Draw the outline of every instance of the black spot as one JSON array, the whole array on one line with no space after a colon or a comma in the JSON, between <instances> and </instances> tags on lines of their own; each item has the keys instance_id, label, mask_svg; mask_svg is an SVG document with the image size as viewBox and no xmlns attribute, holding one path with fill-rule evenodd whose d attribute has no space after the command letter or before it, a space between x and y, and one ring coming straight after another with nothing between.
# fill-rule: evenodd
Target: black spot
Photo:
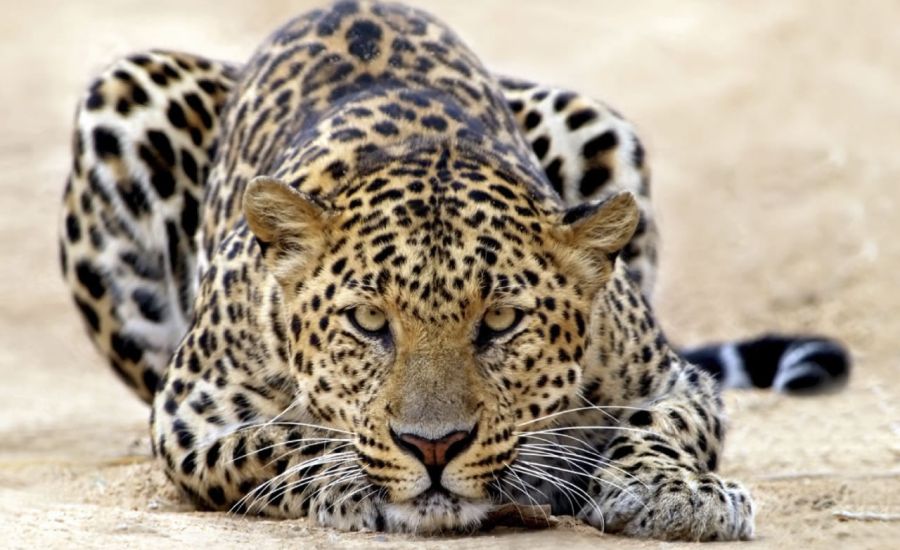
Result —
<instances>
[{"instance_id":1,"label":"black spot","mask_svg":"<svg viewBox=\"0 0 900 550\"><path fill-rule=\"evenodd\" d=\"M579 190L583 197L589 197L595 193L600 187L608 181L610 177L610 173L609 169L603 166L599 166L590 169L585 172L579 184Z\"/></svg>"},{"instance_id":2,"label":"black spot","mask_svg":"<svg viewBox=\"0 0 900 550\"><path fill-rule=\"evenodd\" d=\"M104 104L104 99L102 94L97 90L92 90L86 101L86 106L88 110L97 110L102 108Z\"/></svg>"},{"instance_id":3,"label":"black spot","mask_svg":"<svg viewBox=\"0 0 900 550\"><path fill-rule=\"evenodd\" d=\"M109 157L118 157L121 153L120 145L117 137L112 131L103 127L99 126L93 129L93 137L94 149L97 156L102 159Z\"/></svg>"},{"instance_id":4,"label":"black spot","mask_svg":"<svg viewBox=\"0 0 900 550\"><path fill-rule=\"evenodd\" d=\"M650 449L676 460L680 457L679 453L674 449L665 445L659 444L651 445Z\"/></svg>"},{"instance_id":5,"label":"black spot","mask_svg":"<svg viewBox=\"0 0 900 550\"><path fill-rule=\"evenodd\" d=\"M392 256L396 251L396 247L393 245L389 245L385 247L373 257L373 262L380 264Z\"/></svg>"},{"instance_id":6,"label":"black spot","mask_svg":"<svg viewBox=\"0 0 900 550\"><path fill-rule=\"evenodd\" d=\"M587 109L582 109L574 112L566 118L566 124L570 130L575 130L581 127L585 124L595 119L597 114L594 110L589 108Z\"/></svg>"},{"instance_id":7,"label":"black spot","mask_svg":"<svg viewBox=\"0 0 900 550\"><path fill-rule=\"evenodd\" d=\"M217 485L213 485L209 487L208 492L209 499L216 505L220 507L224 505L226 501L223 489Z\"/></svg>"},{"instance_id":8,"label":"black spot","mask_svg":"<svg viewBox=\"0 0 900 550\"><path fill-rule=\"evenodd\" d=\"M632 159L634 163L637 168L641 168L644 164L645 152L644 148L640 142L636 140L635 143L635 148L632 155Z\"/></svg>"},{"instance_id":9,"label":"black spot","mask_svg":"<svg viewBox=\"0 0 900 550\"><path fill-rule=\"evenodd\" d=\"M532 148L535 154L541 161L548 152L550 143L548 138L545 136L541 136L535 140L532 144Z\"/></svg>"},{"instance_id":10,"label":"black spot","mask_svg":"<svg viewBox=\"0 0 900 550\"><path fill-rule=\"evenodd\" d=\"M539 112L535 111L531 111L526 115L524 123L526 130L530 130L534 128L540 124L542 118Z\"/></svg>"},{"instance_id":11,"label":"black spot","mask_svg":"<svg viewBox=\"0 0 900 550\"><path fill-rule=\"evenodd\" d=\"M141 86L137 84L133 84L132 91L132 101L140 105L145 105L149 104L149 98L145 90Z\"/></svg>"},{"instance_id":12,"label":"black spot","mask_svg":"<svg viewBox=\"0 0 900 550\"><path fill-rule=\"evenodd\" d=\"M135 179L128 182L122 182L116 186L117 191L131 213L135 216L139 216L145 212L150 212L149 203L144 192L139 183Z\"/></svg>"},{"instance_id":13,"label":"black spot","mask_svg":"<svg viewBox=\"0 0 900 550\"><path fill-rule=\"evenodd\" d=\"M361 20L355 22L346 33L346 38L349 44L348 48L350 53L361 60L366 62L372 60L380 54L379 42L382 36L382 30L378 25L370 21Z\"/></svg>"},{"instance_id":14,"label":"black spot","mask_svg":"<svg viewBox=\"0 0 900 550\"><path fill-rule=\"evenodd\" d=\"M196 232L199 222L199 203L190 192L185 191L183 195L184 199L181 215L181 226L187 236L192 237Z\"/></svg>"},{"instance_id":15,"label":"black spot","mask_svg":"<svg viewBox=\"0 0 900 550\"><path fill-rule=\"evenodd\" d=\"M188 105L200 118L201 122L205 128L210 129L212 128L213 120L199 96L195 93L188 93L184 95L184 100Z\"/></svg>"},{"instance_id":16,"label":"black spot","mask_svg":"<svg viewBox=\"0 0 900 550\"><path fill-rule=\"evenodd\" d=\"M193 434L190 430L185 422L177 418L173 423L172 430L179 444L182 448L187 449L193 446L194 440Z\"/></svg>"},{"instance_id":17,"label":"black spot","mask_svg":"<svg viewBox=\"0 0 900 550\"><path fill-rule=\"evenodd\" d=\"M215 441L210 447L207 452L206 457L206 464L208 468L212 468L216 463L219 457L221 444L220 441Z\"/></svg>"},{"instance_id":18,"label":"black spot","mask_svg":"<svg viewBox=\"0 0 900 550\"><path fill-rule=\"evenodd\" d=\"M163 132L153 130L147 131L147 137L157 153L160 157L169 167L174 166L175 162L175 153L169 140Z\"/></svg>"},{"instance_id":19,"label":"black spot","mask_svg":"<svg viewBox=\"0 0 900 550\"><path fill-rule=\"evenodd\" d=\"M76 216L72 214L67 214L65 222L67 236L70 242L75 243L79 241L81 236L81 229L80 224Z\"/></svg>"},{"instance_id":20,"label":"black spot","mask_svg":"<svg viewBox=\"0 0 900 550\"><path fill-rule=\"evenodd\" d=\"M198 373L201 371L201 367L200 363L199 358L196 352L192 352L188 360L188 369L193 373Z\"/></svg>"},{"instance_id":21,"label":"black spot","mask_svg":"<svg viewBox=\"0 0 900 550\"><path fill-rule=\"evenodd\" d=\"M399 131L396 125L389 121L382 121L375 124L372 128L378 133L386 136L395 135L399 133Z\"/></svg>"},{"instance_id":22,"label":"black spot","mask_svg":"<svg viewBox=\"0 0 900 550\"><path fill-rule=\"evenodd\" d=\"M629 421L632 425L637 426L647 426L653 423L653 418L651 412L644 410L640 410L631 415Z\"/></svg>"},{"instance_id":23,"label":"black spot","mask_svg":"<svg viewBox=\"0 0 900 550\"><path fill-rule=\"evenodd\" d=\"M173 195L175 188L175 181L171 173L167 171L159 171L153 173L151 176L151 183L154 187L161 198L167 198Z\"/></svg>"},{"instance_id":24,"label":"black spot","mask_svg":"<svg viewBox=\"0 0 900 550\"><path fill-rule=\"evenodd\" d=\"M545 173L548 179L557 193L561 198L564 196L563 189L563 180L560 172L562 164L562 159L557 156L545 169Z\"/></svg>"},{"instance_id":25,"label":"black spot","mask_svg":"<svg viewBox=\"0 0 900 550\"><path fill-rule=\"evenodd\" d=\"M193 156L190 152L185 149L181 149L181 164L184 172L193 183L200 183L199 178L199 173L197 164Z\"/></svg>"},{"instance_id":26,"label":"black spot","mask_svg":"<svg viewBox=\"0 0 900 550\"><path fill-rule=\"evenodd\" d=\"M611 130L607 130L585 143L582 149L583 157L590 158L596 155L597 153L610 150L614 148L618 145L618 136Z\"/></svg>"},{"instance_id":27,"label":"black spot","mask_svg":"<svg viewBox=\"0 0 900 550\"><path fill-rule=\"evenodd\" d=\"M131 107L130 103L127 99L121 98L116 102L116 110L119 114L123 115L127 115L129 112Z\"/></svg>"},{"instance_id":28,"label":"black spot","mask_svg":"<svg viewBox=\"0 0 900 550\"><path fill-rule=\"evenodd\" d=\"M549 340L552 345L555 341L559 338L561 331L561 327L557 324L553 324L549 330Z\"/></svg>"},{"instance_id":29,"label":"black spot","mask_svg":"<svg viewBox=\"0 0 900 550\"><path fill-rule=\"evenodd\" d=\"M180 105L173 101L171 101L167 112L167 117L172 125L178 128L183 128L187 127L187 121L183 110Z\"/></svg>"},{"instance_id":30,"label":"black spot","mask_svg":"<svg viewBox=\"0 0 900 550\"><path fill-rule=\"evenodd\" d=\"M90 327L94 332L98 332L100 327L100 321L98 315L91 305L83 301L76 296L74 299L77 306L82 315Z\"/></svg>"},{"instance_id":31,"label":"black spot","mask_svg":"<svg viewBox=\"0 0 900 550\"><path fill-rule=\"evenodd\" d=\"M142 316L153 322L160 322L163 316L164 306L158 299L155 293L150 290L142 288L138 288L133 291L132 296L133 301L137 304L139 310Z\"/></svg>"},{"instance_id":32,"label":"black spot","mask_svg":"<svg viewBox=\"0 0 900 550\"><path fill-rule=\"evenodd\" d=\"M614 461L620 460L620 459L630 455L634 452L634 447L630 445L623 445L616 448L610 456L610 459Z\"/></svg>"},{"instance_id":33,"label":"black spot","mask_svg":"<svg viewBox=\"0 0 900 550\"><path fill-rule=\"evenodd\" d=\"M554 111L559 112L565 109L574 97L574 94L567 92L563 92L556 97L554 101Z\"/></svg>"},{"instance_id":34,"label":"black spot","mask_svg":"<svg viewBox=\"0 0 900 550\"><path fill-rule=\"evenodd\" d=\"M348 170L348 166L344 162L337 160L328 165L324 170L329 173L333 179L338 180L344 177Z\"/></svg>"},{"instance_id":35,"label":"black spot","mask_svg":"<svg viewBox=\"0 0 900 550\"><path fill-rule=\"evenodd\" d=\"M111 336L111 345L116 354L122 359L131 361L135 363L139 362L143 355L143 350L133 339L118 332L113 332Z\"/></svg>"},{"instance_id":36,"label":"black spot","mask_svg":"<svg viewBox=\"0 0 900 550\"><path fill-rule=\"evenodd\" d=\"M433 129L438 131L442 131L447 128L447 124L446 120L442 117L435 115L429 115L421 118L421 122L426 128Z\"/></svg>"},{"instance_id":37,"label":"black spot","mask_svg":"<svg viewBox=\"0 0 900 550\"><path fill-rule=\"evenodd\" d=\"M79 281L88 291L93 298L100 298L105 294L106 288L102 277L91 265L87 260L80 260L76 265L76 275Z\"/></svg>"},{"instance_id":38,"label":"black spot","mask_svg":"<svg viewBox=\"0 0 900 550\"><path fill-rule=\"evenodd\" d=\"M332 264L331 270L333 274L338 275L342 272L346 264L346 258L341 258L337 260Z\"/></svg>"},{"instance_id":39,"label":"black spot","mask_svg":"<svg viewBox=\"0 0 900 550\"><path fill-rule=\"evenodd\" d=\"M182 462L181 467L182 472L186 475L192 475L196 468L196 451L192 451L184 457Z\"/></svg>"}]
</instances>

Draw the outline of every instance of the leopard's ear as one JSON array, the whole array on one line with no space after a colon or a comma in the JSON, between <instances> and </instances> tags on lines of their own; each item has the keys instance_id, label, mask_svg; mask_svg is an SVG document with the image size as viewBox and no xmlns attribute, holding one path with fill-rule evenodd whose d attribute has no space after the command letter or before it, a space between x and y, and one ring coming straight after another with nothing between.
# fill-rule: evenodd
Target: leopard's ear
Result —
<instances>
[{"instance_id":1,"label":"leopard's ear","mask_svg":"<svg viewBox=\"0 0 900 550\"><path fill-rule=\"evenodd\" d=\"M582 204L571 208L562 213L557 225L561 239L568 249L573 251L573 258L576 263L587 268L585 275L603 284L611 272L616 257L632 238L640 219L640 213L634 196L629 192L621 192L599 202Z\"/></svg>"},{"instance_id":2,"label":"leopard's ear","mask_svg":"<svg viewBox=\"0 0 900 550\"><path fill-rule=\"evenodd\" d=\"M301 192L274 178L259 176L250 181L243 196L243 209L248 226L255 236L267 264L277 278L283 282L302 268L310 258L324 250L329 216L327 206L315 197Z\"/></svg>"}]
</instances>

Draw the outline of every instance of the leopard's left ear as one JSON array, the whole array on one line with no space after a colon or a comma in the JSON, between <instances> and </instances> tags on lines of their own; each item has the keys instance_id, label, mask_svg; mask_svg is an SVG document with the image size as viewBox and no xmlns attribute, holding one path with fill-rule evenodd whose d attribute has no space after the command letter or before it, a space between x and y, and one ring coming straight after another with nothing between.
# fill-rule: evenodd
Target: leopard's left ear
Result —
<instances>
[{"instance_id":1,"label":"leopard's left ear","mask_svg":"<svg viewBox=\"0 0 900 550\"><path fill-rule=\"evenodd\" d=\"M611 272L616 256L630 241L639 223L640 213L634 196L629 192L621 192L600 202L582 204L566 210L559 219L557 225L560 240L572 250L578 263L585 263L589 269L588 274L592 273L598 276Z\"/></svg>"},{"instance_id":2,"label":"leopard's left ear","mask_svg":"<svg viewBox=\"0 0 900 550\"><path fill-rule=\"evenodd\" d=\"M254 234L269 268L281 282L297 273L310 258L324 250L327 232L328 207L315 197L301 192L274 178L259 176L250 181L243 196L243 209L248 226Z\"/></svg>"}]
</instances>

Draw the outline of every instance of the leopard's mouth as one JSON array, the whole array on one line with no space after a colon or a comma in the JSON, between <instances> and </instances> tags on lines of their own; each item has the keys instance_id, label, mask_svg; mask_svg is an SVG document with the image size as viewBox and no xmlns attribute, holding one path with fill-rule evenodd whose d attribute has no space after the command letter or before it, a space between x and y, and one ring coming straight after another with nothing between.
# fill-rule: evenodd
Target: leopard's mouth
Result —
<instances>
[{"instance_id":1,"label":"leopard's mouth","mask_svg":"<svg viewBox=\"0 0 900 550\"><path fill-rule=\"evenodd\" d=\"M386 504L384 510L384 516L390 530L422 534L431 534L445 532L469 532L478 528L493 506L489 501L477 501L453 493L442 487L432 487L413 498L403 502Z\"/></svg>"}]
</instances>

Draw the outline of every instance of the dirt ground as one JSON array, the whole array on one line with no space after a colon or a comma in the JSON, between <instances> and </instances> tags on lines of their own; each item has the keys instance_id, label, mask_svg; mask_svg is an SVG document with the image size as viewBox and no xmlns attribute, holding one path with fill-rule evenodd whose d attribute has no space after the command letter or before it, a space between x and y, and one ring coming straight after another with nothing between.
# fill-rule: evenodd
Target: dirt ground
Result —
<instances>
[{"instance_id":1,"label":"dirt ground","mask_svg":"<svg viewBox=\"0 0 900 550\"><path fill-rule=\"evenodd\" d=\"M747 548L897 548L900 543L900 320L900 221L896 220L900 198L900 8L892 2L544 2L447 0L422 3L455 27L491 67L509 73L568 86L608 100L637 124L649 149L664 242L657 309L672 339L685 344L750 335L764 330L815 331L843 338L851 347L857 362L848 389L834 395L802 399L761 392L732 392L727 395L732 424L722 471L749 484L758 499L758 537ZM90 76L115 56L154 45L243 60L271 28L312 2L179 1L129 2L112 1L70 2L0 0L0 129L0 480L0 547L160 547L167 545L331 548L657 548L661 543L606 536L574 523L544 532L495 532L473 538L415 539L396 536L334 533L297 521L267 521L193 512L181 504L147 454L146 409L111 375L89 344L59 277L55 236L59 200L69 161L69 133L75 101ZM841 520L841 513L883 514L894 521Z\"/></svg>"}]
</instances>

